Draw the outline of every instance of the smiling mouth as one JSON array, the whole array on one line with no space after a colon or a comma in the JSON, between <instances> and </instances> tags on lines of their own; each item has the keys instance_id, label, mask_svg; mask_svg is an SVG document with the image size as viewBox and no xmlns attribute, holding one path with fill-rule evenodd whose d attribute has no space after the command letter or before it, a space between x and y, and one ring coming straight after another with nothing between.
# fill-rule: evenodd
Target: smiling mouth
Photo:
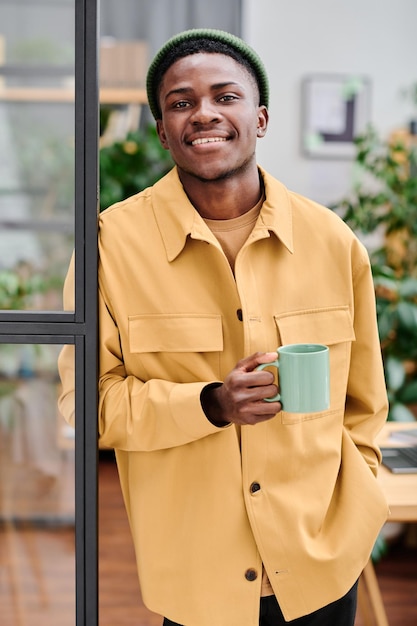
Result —
<instances>
[{"instance_id":1,"label":"smiling mouth","mask_svg":"<svg viewBox=\"0 0 417 626\"><path fill-rule=\"evenodd\" d=\"M227 139L223 137L212 137L210 138L200 138L196 139L191 142L191 145L195 146L196 145L206 144L210 143L223 142L227 141Z\"/></svg>"}]
</instances>

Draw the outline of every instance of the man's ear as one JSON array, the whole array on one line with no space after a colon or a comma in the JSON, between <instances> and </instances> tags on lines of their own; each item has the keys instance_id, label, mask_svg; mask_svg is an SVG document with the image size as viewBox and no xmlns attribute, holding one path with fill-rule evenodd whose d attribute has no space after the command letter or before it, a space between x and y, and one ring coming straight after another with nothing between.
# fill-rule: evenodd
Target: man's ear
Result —
<instances>
[{"instance_id":1,"label":"man's ear","mask_svg":"<svg viewBox=\"0 0 417 626\"><path fill-rule=\"evenodd\" d=\"M259 139L265 136L267 129L269 118L268 109L263 105L258 108L257 136Z\"/></svg>"},{"instance_id":2,"label":"man's ear","mask_svg":"<svg viewBox=\"0 0 417 626\"><path fill-rule=\"evenodd\" d=\"M169 150L168 142L166 136L164 128L163 121L159 118L156 122L156 128L159 139L164 149Z\"/></svg>"}]
</instances>

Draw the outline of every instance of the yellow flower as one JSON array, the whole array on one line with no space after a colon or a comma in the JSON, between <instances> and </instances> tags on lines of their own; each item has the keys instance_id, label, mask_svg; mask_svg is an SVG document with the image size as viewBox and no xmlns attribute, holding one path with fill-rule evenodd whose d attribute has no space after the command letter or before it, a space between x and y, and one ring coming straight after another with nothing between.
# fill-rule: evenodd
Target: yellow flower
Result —
<instances>
[{"instance_id":1,"label":"yellow flower","mask_svg":"<svg viewBox=\"0 0 417 626\"><path fill-rule=\"evenodd\" d=\"M130 154L132 155L136 153L138 149L136 142L132 141L125 141L123 144L123 149L125 153Z\"/></svg>"}]
</instances>

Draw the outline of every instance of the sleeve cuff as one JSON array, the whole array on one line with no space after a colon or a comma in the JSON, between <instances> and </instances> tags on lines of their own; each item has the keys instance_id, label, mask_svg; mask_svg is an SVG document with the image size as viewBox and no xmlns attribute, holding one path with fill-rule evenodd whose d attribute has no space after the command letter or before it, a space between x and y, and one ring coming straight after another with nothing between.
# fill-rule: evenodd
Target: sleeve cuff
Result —
<instances>
[{"instance_id":1,"label":"sleeve cuff","mask_svg":"<svg viewBox=\"0 0 417 626\"><path fill-rule=\"evenodd\" d=\"M174 420L182 430L186 431L192 438L197 439L222 430L225 426L217 426L209 421L203 409L200 398L203 390L209 384L200 382L198 383L190 383L186 385L175 385L170 394L169 401L171 413ZM223 383L218 382L219 383L210 383L217 386Z\"/></svg>"}]
</instances>

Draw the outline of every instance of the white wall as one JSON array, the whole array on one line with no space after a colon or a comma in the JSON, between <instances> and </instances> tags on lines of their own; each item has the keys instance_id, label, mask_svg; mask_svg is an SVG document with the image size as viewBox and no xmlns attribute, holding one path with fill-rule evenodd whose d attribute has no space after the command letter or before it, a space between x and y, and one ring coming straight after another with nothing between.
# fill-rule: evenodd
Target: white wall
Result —
<instances>
[{"instance_id":1,"label":"white wall","mask_svg":"<svg viewBox=\"0 0 417 626\"><path fill-rule=\"evenodd\" d=\"M270 124L267 136L258 143L258 162L290 188L326 204L336 202L350 188L352 172L351 161L315 159L305 157L301 150L301 82L304 76L319 73L365 75L371 80L371 121L384 137L396 128L407 127L413 111L412 105L401 94L401 90L417 82L417 0L243 0L243 36L260 54L268 71L271 85Z\"/></svg>"}]
</instances>

